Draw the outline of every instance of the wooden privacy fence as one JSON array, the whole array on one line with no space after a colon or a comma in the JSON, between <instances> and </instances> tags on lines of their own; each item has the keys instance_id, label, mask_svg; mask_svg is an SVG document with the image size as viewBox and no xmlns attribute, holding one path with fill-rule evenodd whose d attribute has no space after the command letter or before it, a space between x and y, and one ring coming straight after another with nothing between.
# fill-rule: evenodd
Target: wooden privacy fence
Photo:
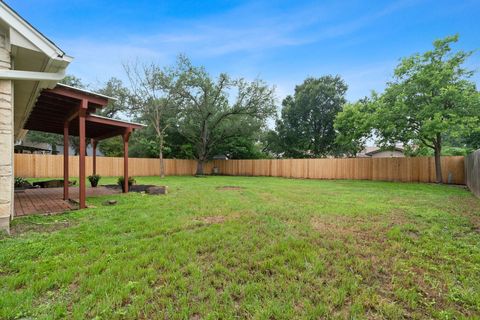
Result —
<instances>
[{"instance_id":1,"label":"wooden privacy fence","mask_svg":"<svg viewBox=\"0 0 480 320\"><path fill-rule=\"evenodd\" d=\"M465 157L465 180L466 184L471 191L478 197L480 197L480 150L478 150Z\"/></svg>"},{"instance_id":2,"label":"wooden privacy fence","mask_svg":"<svg viewBox=\"0 0 480 320\"><path fill-rule=\"evenodd\" d=\"M20 177L42 178L51 177L63 177L63 155L21 154L15 154L15 176ZM145 158L129 158L129 176L156 176L160 175L160 166L159 159ZM123 158L111 157L96 157L97 173L102 176L123 176ZM195 174L196 168L196 160L165 159L165 175L191 175ZM72 177L78 177L79 173L79 160L78 156L69 156L69 175ZM92 174L92 157L88 156L86 159L86 171L87 175ZM212 172L212 162L205 166L207 172Z\"/></svg>"},{"instance_id":3,"label":"wooden privacy fence","mask_svg":"<svg viewBox=\"0 0 480 320\"><path fill-rule=\"evenodd\" d=\"M337 159L296 159L274 160L226 160L214 161L214 166L218 168L220 174L240 176L270 176L296 178L327 179L381 180L388 181L417 182L435 182L435 166L433 157L413 157L409 158L359 158ZM444 181L453 184L464 184L464 156L456 157L442 157L442 171Z\"/></svg>"},{"instance_id":4,"label":"wooden privacy fence","mask_svg":"<svg viewBox=\"0 0 480 320\"><path fill-rule=\"evenodd\" d=\"M241 176L269 176L295 178L328 179L354 179L417 182L435 182L435 172L434 159L430 157L417 157L415 158L362 158L340 159L291 159L279 160L275 159L257 160L216 160L205 164L205 171L208 175L213 172L214 167L218 168L218 174ZM45 177L63 177L63 156L59 155L15 154L15 176L38 178ZM465 184L464 156L442 157L442 169L444 181L455 184ZM155 176L160 174L159 159L129 158L129 176ZM196 170L196 160L165 159L165 175L194 175ZM121 176L123 172L123 158L97 157L97 173L103 176ZM69 156L69 162L70 176L74 177L78 176L78 156ZM87 175L92 173L92 157L86 157L86 164Z\"/></svg>"}]
</instances>

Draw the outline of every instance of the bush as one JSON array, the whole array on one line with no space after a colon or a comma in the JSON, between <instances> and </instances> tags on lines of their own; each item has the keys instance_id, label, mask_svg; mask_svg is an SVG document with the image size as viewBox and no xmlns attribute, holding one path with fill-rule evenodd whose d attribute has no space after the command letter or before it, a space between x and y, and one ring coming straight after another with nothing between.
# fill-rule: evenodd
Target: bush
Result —
<instances>
[{"instance_id":1,"label":"bush","mask_svg":"<svg viewBox=\"0 0 480 320\"><path fill-rule=\"evenodd\" d=\"M91 187L97 187L98 183L101 178L101 176L97 174L93 175L88 176L88 179L91 185Z\"/></svg>"},{"instance_id":2,"label":"bush","mask_svg":"<svg viewBox=\"0 0 480 320\"><path fill-rule=\"evenodd\" d=\"M124 186L124 178L122 175L121 177L119 177L117 182L121 187L123 192L124 191L125 193ZM129 187L136 183L136 181L133 177L129 177L128 180L128 185Z\"/></svg>"},{"instance_id":3,"label":"bush","mask_svg":"<svg viewBox=\"0 0 480 320\"><path fill-rule=\"evenodd\" d=\"M32 187L31 186L31 185L25 178L19 177L15 177L14 186L16 188Z\"/></svg>"}]
</instances>

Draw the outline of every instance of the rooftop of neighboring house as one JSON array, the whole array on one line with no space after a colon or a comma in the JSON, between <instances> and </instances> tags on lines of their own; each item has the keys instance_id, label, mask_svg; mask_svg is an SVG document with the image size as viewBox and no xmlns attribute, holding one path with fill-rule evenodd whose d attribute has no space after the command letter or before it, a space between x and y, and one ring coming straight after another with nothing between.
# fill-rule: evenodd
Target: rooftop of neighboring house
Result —
<instances>
[{"instance_id":1,"label":"rooftop of neighboring house","mask_svg":"<svg viewBox=\"0 0 480 320\"><path fill-rule=\"evenodd\" d=\"M404 153L404 149L403 145L399 144L398 144L394 146L396 147L390 148L383 148L379 146L368 146L363 150L357 154L357 157L394 157L394 156L398 157L405 156Z\"/></svg>"}]
</instances>

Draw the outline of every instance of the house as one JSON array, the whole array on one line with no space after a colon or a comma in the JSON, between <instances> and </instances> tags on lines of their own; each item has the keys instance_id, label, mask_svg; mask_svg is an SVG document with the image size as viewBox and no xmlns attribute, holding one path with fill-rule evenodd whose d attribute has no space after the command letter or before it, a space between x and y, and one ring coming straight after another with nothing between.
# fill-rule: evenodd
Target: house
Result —
<instances>
[{"instance_id":1,"label":"house","mask_svg":"<svg viewBox=\"0 0 480 320\"><path fill-rule=\"evenodd\" d=\"M43 89L52 88L64 77L66 68L73 59L21 17L1 0L0 5L0 229L8 230L13 211L14 184L13 167L14 142L22 137L25 133L23 128L38 96Z\"/></svg>"},{"instance_id":2,"label":"house","mask_svg":"<svg viewBox=\"0 0 480 320\"><path fill-rule=\"evenodd\" d=\"M362 158L382 158L401 157L405 157L404 151L403 147L397 145L393 148L385 149L386 148L381 148L377 146L373 146L367 147L361 152L357 154L357 157Z\"/></svg>"},{"instance_id":3,"label":"house","mask_svg":"<svg viewBox=\"0 0 480 320\"><path fill-rule=\"evenodd\" d=\"M105 106L114 98L57 83L64 78L66 69L73 58L69 56L21 17L4 2L0 0L0 229L9 232L10 221L14 215L14 141L22 140L28 130L33 130L50 133L63 134L63 157L64 163L63 200L69 200L69 136L79 136L79 208L86 208L86 166L85 161L86 139L90 139L93 149L93 174L96 174L96 148L98 141L119 135L123 137L124 155L124 190L128 193L128 142L131 133L144 125L103 117L94 113Z\"/></svg>"}]
</instances>

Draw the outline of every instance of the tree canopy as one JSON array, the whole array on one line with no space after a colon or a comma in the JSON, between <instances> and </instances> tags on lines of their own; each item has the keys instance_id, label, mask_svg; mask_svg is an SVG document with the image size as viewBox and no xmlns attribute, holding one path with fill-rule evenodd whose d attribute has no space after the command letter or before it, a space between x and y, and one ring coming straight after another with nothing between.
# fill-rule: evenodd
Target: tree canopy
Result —
<instances>
[{"instance_id":1,"label":"tree canopy","mask_svg":"<svg viewBox=\"0 0 480 320\"><path fill-rule=\"evenodd\" d=\"M296 86L294 96L288 96L283 100L282 105L281 118L276 121L276 129L279 138L274 138L277 144L274 148L279 152L283 152L283 156L290 157L324 157L328 155L336 154L338 150L335 140L334 120L338 112L340 112L346 101L345 95L348 87L344 81L338 76L327 75L319 78L308 78L300 85Z\"/></svg>"},{"instance_id":2,"label":"tree canopy","mask_svg":"<svg viewBox=\"0 0 480 320\"><path fill-rule=\"evenodd\" d=\"M466 69L464 65L471 52L458 51L453 53L451 45L459 40L457 35L434 41L432 50L402 59L394 71L394 79L388 83L384 93L379 95L374 94L366 106L361 103L356 104L352 107L347 107L337 117L337 128L340 132L340 139L347 143L347 137L354 139L365 137L375 130L376 137L381 145L392 145L400 141L405 145L425 147L432 149L435 156L436 176L437 182L442 182L440 155L442 151L443 139L448 136L453 137L463 136L476 130L480 124L480 96L472 79L473 71ZM345 124L348 119L356 121L356 124Z\"/></svg>"},{"instance_id":3,"label":"tree canopy","mask_svg":"<svg viewBox=\"0 0 480 320\"><path fill-rule=\"evenodd\" d=\"M171 91L180 107L180 113L178 121L179 132L192 144L194 156L198 161L197 174L203 174L203 164L212 157L215 150L218 146L239 137L244 136L253 130L265 126L266 120L275 113L274 90L259 79L249 82L244 79L232 79L226 74L220 74L218 78L214 79L201 67L193 66L189 60L180 56L174 69L177 76L171 87Z\"/></svg>"}]
</instances>

